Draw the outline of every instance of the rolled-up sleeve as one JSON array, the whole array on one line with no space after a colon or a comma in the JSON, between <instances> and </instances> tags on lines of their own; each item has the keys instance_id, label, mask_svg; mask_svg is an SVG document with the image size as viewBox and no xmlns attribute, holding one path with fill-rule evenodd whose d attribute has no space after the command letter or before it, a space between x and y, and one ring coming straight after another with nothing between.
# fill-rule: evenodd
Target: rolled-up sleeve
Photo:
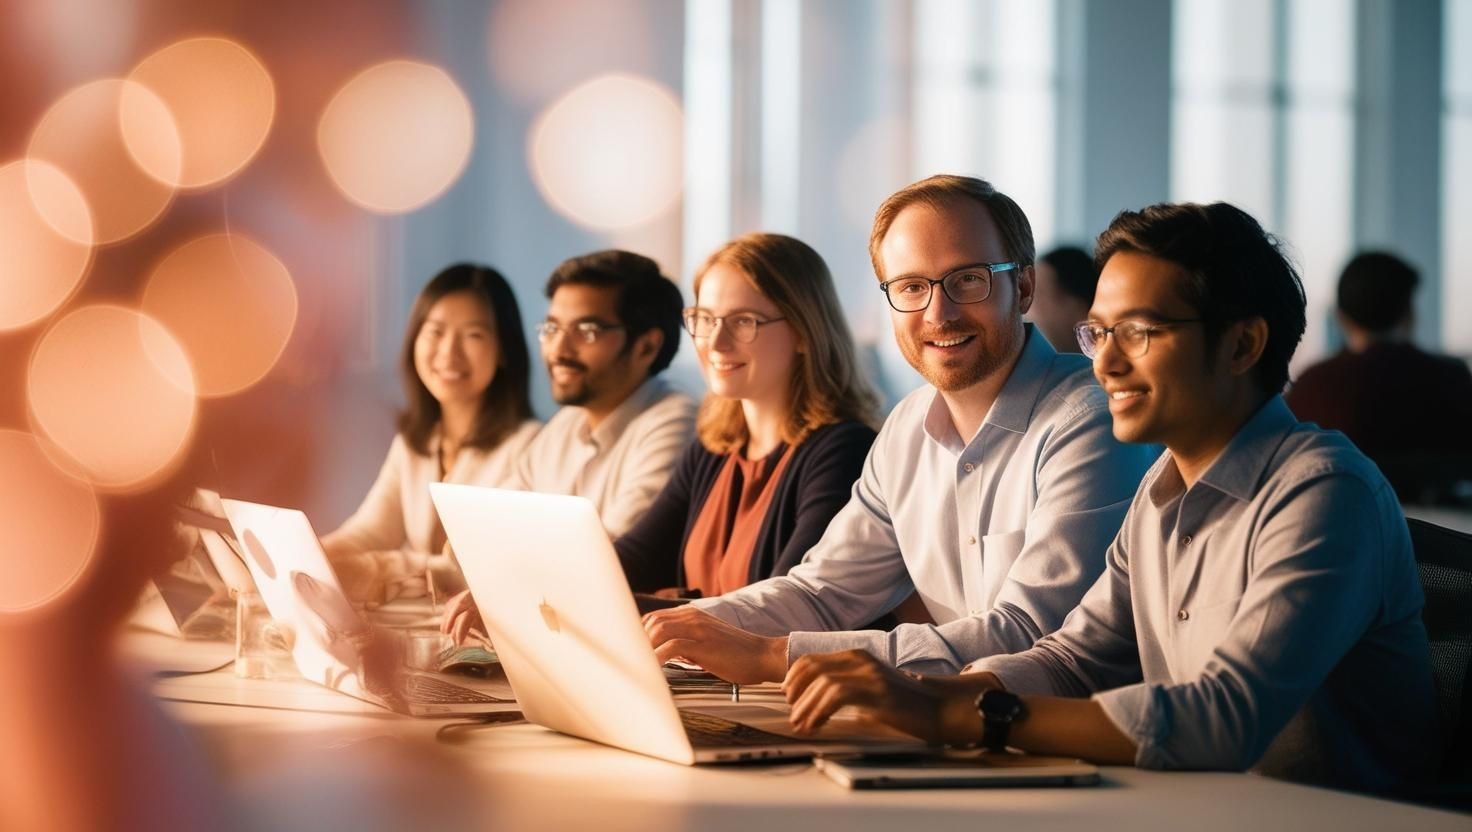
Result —
<instances>
[{"instance_id":1,"label":"rolled-up sleeve","mask_svg":"<svg viewBox=\"0 0 1472 832\"><path fill-rule=\"evenodd\" d=\"M1282 488L1259 516L1246 589L1221 641L1215 647L1201 673L1189 681L1173 684L1139 683L1093 695L1114 724L1138 745L1136 764L1142 767L1244 770L1258 761L1276 736L1322 685L1331 671L1367 629L1377 613L1393 511L1386 511L1387 486L1318 468Z\"/></svg>"}]
</instances>

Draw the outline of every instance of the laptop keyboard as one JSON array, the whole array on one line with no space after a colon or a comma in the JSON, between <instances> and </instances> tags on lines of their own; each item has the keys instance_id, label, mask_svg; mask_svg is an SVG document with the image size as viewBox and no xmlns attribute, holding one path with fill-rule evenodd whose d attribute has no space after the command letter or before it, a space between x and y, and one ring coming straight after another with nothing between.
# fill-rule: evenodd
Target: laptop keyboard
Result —
<instances>
[{"instance_id":1,"label":"laptop keyboard","mask_svg":"<svg viewBox=\"0 0 1472 832\"><path fill-rule=\"evenodd\" d=\"M763 746L781 744L789 745L795 742L792 738L769 732L727 719L702 713L680 710L681 720L693 745L697 747L726 746Z\"/></svg>"},{"instance_id":2,"label":"laptop keyboard","mask_svg":"<svg viewBox=\"0 0 1472 832\"><path fill-rule=\"evenodd\" d=\"M410 674L403 679L402 694L406 700L421 704L456 704L509 703L514 701L493 696L465 687L446 682L433 676L418 674Z\"/></svg>"}]
</instances>

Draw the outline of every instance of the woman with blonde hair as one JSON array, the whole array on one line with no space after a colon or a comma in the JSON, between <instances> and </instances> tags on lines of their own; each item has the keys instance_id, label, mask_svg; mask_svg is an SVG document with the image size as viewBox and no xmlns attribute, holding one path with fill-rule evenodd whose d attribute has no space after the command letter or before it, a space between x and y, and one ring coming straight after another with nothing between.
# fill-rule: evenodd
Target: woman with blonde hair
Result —
<instances>
[{"instance_id":1,"label":"woman with blonde hair","mask_svg":"<svg viewBox=\"0 0 1472 832\"><path fill-rule=\"evenodd\" d=\"M648 512L615 545L633 590L669 598L715 596L771 576L786 574L820 538L834 514L846 503L875 434L871 426L878 398L859 370L854 344L826 264L812 248L797 239L777 234L748 234L722 245L697 271L694 282L696 304L683 315L709 389L697 417L697 437Z\"/></svg>"}]
</instances>

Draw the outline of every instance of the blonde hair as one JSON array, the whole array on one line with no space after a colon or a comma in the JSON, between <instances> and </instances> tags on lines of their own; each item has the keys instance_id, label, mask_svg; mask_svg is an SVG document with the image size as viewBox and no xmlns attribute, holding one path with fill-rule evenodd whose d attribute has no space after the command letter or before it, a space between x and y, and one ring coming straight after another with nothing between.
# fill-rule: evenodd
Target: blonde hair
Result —
<instances>
[{"instance_id":1,"label":"blonde hair","mask_svg":"<svg viewBox=\"0 0 1472 832\"><path fill-rule=\"evenodd\" d=\"M879 397L860 372L853 338L845 321L829 269L819 254L802 241L780 234L752 233L733 239L711 254L696 272L693 285L697 297L705 273L720 263L740 271L757 291L773 303L797 336L798 349L789 383L789 412L783 426L782 440L791 447L799 444L820 427L852 419L874 426ZM717 454L739 451L750 438L740 401L706 394L697 417L697 436L706 449Z\"/></svg>"},{"instance_id":2,"label":"blonde hair","mask_svg":"<svg viewBox=\"0 0 1472 832\"><path fill-rule=\"evenodd\" d=\"M883 281L885 275L880 257L880 248L893 222L904 209L915 204L923 204L937 208L949 200L969 199L979 203L987 209L1000 234L1008 258L1021 266L1032 266L1035 259L1035 246L1031 226L1024 212L1011 198L999 191L988 181L972 177L940 174L912 183L888 197L877 210L869 241L869 252L876 275ZM1020 273L1020 268L1012 272L1014 276Z\"/></svg>"}]
</instances>

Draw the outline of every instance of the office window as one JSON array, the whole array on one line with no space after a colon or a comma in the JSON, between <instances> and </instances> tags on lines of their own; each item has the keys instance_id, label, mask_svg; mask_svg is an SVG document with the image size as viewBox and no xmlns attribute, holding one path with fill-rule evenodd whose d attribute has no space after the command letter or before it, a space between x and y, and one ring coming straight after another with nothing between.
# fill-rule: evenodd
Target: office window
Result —
<instances>
[{"instance_id":1,"label":"office window","mask_svg":"<svg viewBox=\"0 0 1472 832\"><path fill-rule=\"evenodd\" d=\"M1472 182L1472 55L1466 46L1472 43L1472 0L1447 0L1445 7L1444 40L1444 79L1442 209L1442 349L1464 356L1472 355L1472 238L1466 231L1472 227L1472 194L1464 184Z\"/></svg>"},{"instance_id":2,"label":"office window","mask_svg":"<svg viewBox=\"0 0 1472 832\"><path fill-rule=\"evenodd\" d=\"M1284 238L1301 272L1308 297L1308 329L1294 361L1296 370L1322 357L1334 345L1330 326L1337 273L1353 251L1353 153L1355 86L1355 5L1332 0L1176 0L1174 8L1171 198L1180 201L1228 201L1254 215L1270 231Z\"/></svg>"},{"instance_id":3,"label":"office window","mask_svg":"<svg viewBox=\"0 0 1472 832\"><path fill-rule=\"evenodd\" d=\"M1049 244L1056 237L1057 0L920 0L915 5L913 163L920 176L944 171L982 176L1013 197L1027 213L1040 246Z\"/></svg>"}]
</instances>

